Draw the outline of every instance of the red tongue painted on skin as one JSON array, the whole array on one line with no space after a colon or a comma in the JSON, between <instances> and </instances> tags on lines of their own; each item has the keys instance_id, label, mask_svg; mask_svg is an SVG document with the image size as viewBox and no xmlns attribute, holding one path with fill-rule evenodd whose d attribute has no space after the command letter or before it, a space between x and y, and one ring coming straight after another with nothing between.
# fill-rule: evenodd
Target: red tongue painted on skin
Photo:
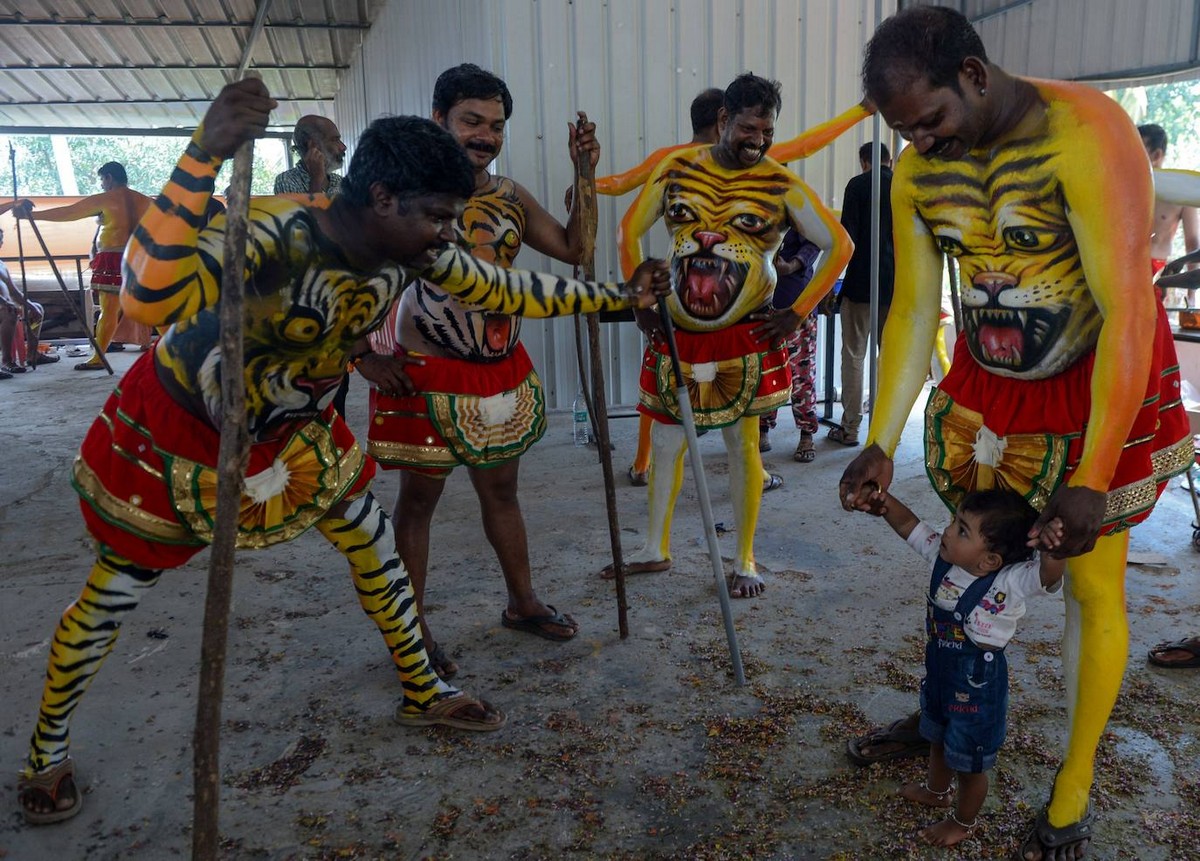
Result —
<instances>
[{"instance_id":1,"label":"red tongue painted on skin","mask_svg":"<svg viewBox=\"0 0 1200 861\"><path fill-rule=\"evenodd\" d=\"M489 348L496 352L501 352L507 347L511 330L511 319L507 316L490 316L485 319L484 326L485 339Z\"/></svg>"},{"instance_id":2,"label":"red tongue painted on skin","mask_svg":"<svg viewBox=\"0 0 1200 861\"><path fill-rule=\"evenodd\" d=\"M720 269L714 269L698 270L692 267L688 273L687 282L689 297L709 304L714 300L720 284Z\"/></svg>"},{"instance_id":3,"label":"red tongue painted on skin","mask_svg":"<svg viewBox=\"0 0 1200 861\"><path fill-rule=\"evenodd\" d=\"M984 348L986 353L994 358L1003 358L1014 357L1022 351L1023 345L1023 333L1019 327L1007 326L981 325L978 332L979 341Z\"/></svg>"}]
</instances>

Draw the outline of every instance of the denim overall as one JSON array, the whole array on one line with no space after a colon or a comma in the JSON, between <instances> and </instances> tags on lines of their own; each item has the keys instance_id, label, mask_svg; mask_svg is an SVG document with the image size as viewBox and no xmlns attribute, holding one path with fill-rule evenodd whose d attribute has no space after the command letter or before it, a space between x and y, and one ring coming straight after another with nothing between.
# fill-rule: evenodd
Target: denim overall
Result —
<instances>
[{"instance_id":1,"label":"denim overall","mask_svg":"<svg viewBox=\"0 0 1200 861\"><path fill-rule=\"evenodd\" d=\"M961 595L953 611L942 609L933 603L938 587L952 565L939 557L933 566L927 608L926 676L921 685L920 734L931 741L944 743L946 764L953 770L966 773L980 773L994 766L997 753L1005 738L1008 686L1007 663L1003 649L981 649L967 637L963 625L971 612L987 594L999 572L975 579Z\"/></svg>"}]
</instances>

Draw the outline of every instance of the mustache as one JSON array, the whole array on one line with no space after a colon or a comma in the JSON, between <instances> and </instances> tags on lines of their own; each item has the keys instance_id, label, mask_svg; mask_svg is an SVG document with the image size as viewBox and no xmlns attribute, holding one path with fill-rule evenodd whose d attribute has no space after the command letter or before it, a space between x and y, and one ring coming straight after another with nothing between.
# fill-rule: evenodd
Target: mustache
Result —
<instances>
[{"instance_id":1,"label":"mustache","mask_svg":"<svg viewBox=\"0 0 1200 861\"><path fill-rule=\"evenodd\" d=\"M496 147L480 142L472 142L465 145L466 149L478 151L490 155L495 155L497 151Z\"/></svg>"}]
</instances>

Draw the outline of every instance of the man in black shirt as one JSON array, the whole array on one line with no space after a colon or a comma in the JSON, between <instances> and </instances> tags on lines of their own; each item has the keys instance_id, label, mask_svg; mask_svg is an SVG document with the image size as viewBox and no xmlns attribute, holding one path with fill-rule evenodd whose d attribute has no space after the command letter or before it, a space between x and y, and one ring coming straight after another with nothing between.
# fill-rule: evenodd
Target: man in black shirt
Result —
<instances>
[{"instance_id":1,"label":"man in black shirt","mask_svg":"<svg viewBox=\"0 0 1200 861\"><path fill-rule=\"evenodd\" d=\"M831 429L827 437L846 446L857 446L863 406L863 371L870 321L871 241L871 177L872 143L860 146L859 155L862 172L851 179L845 188L841 221L854 243L854 252L844 276L840 293L840 316L842 328L841 371L843 415L841 425ZM882 331L892 297L894 274L894 256L890 194L892 174L890 152L881 144L880 204L879 307L877 334Z\"/></svg>"}]
</instances>

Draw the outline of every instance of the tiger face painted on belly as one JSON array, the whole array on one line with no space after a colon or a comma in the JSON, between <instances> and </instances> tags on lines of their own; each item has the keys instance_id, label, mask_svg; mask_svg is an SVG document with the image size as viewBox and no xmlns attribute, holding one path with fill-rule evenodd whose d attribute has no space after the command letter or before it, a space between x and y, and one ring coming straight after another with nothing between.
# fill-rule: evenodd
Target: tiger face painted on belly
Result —
<instances>
[{"instance_id":1,"label":"tiger face painted on belly","mask_svg":"<svg viewBox=\"0 0 1200 861\"><path fill-rule=\"evenodd\" d=\"M1043 137L1031 137L1010 141L982 161L971 154L949 164L939 162L937 174L914 177L915 207L943 253L955 258L960 270L961 298L966 342L975 360L994 374L1020 379L1041 379L1060 373L1095 346L1102 319L1088 286L1061 192L1049 164L1058 154L1048 151Z\"/></svg>"}]
</instances>

